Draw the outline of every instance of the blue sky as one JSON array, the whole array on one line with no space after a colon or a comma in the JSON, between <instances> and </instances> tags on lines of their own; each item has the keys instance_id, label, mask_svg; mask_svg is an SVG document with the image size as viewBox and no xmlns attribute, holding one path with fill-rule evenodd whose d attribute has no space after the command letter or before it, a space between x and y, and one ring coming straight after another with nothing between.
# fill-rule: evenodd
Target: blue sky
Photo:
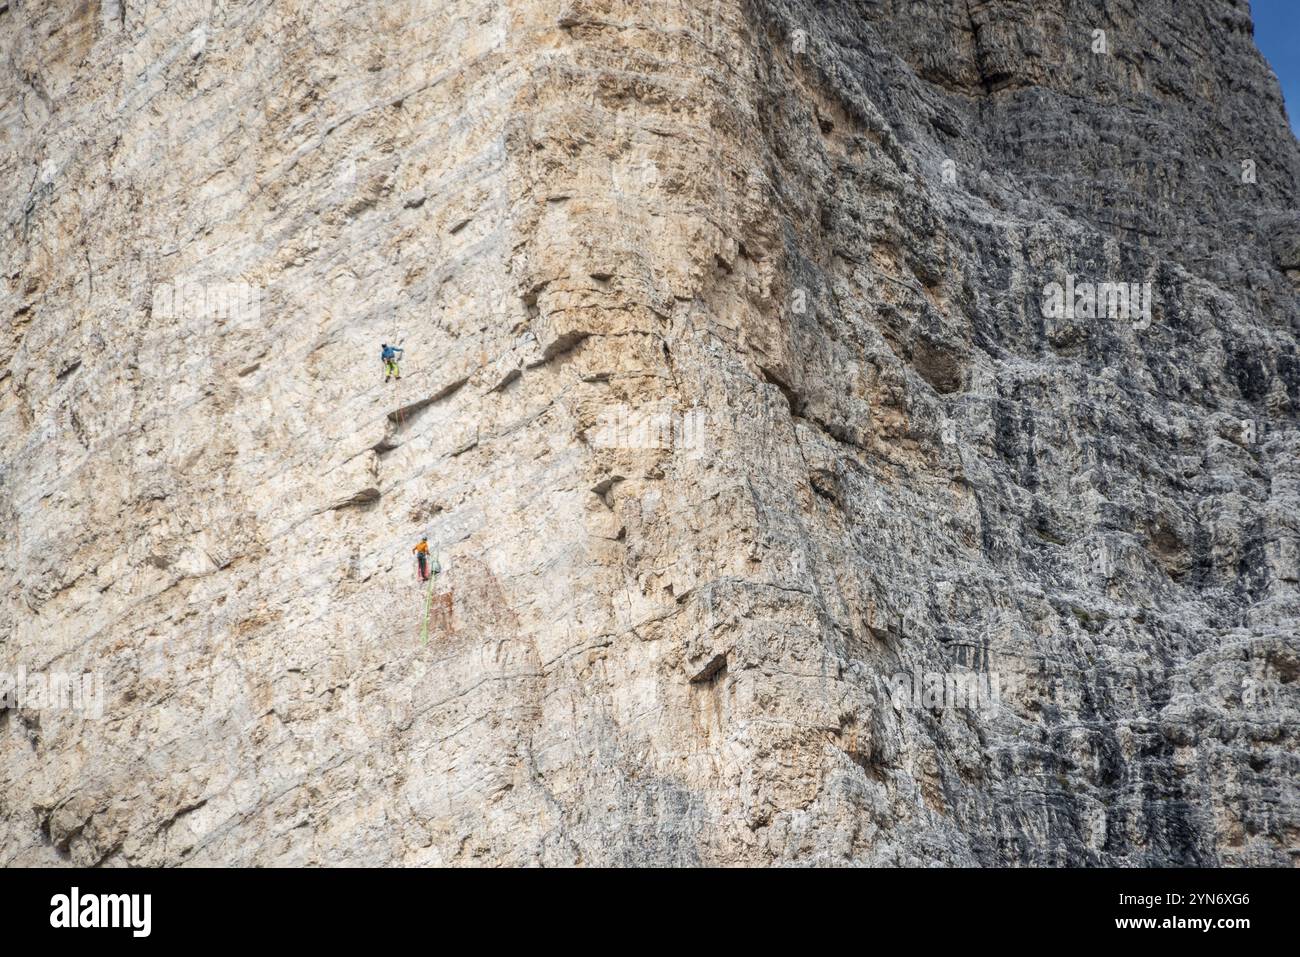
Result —
<instances>
[{"instance_id":1,"label":"blue sky","mask_svg":"<svg viewBox=\"0 0 1300 957\"><path fill-rule=\"evenodd\" d=\"M1300 3L1295 0L1253 0L1251 6L1255 24L1255 40L1260 50L1268 60L1280 80L1293 130L1300 136Z\"/></svg>"}]
</instances>

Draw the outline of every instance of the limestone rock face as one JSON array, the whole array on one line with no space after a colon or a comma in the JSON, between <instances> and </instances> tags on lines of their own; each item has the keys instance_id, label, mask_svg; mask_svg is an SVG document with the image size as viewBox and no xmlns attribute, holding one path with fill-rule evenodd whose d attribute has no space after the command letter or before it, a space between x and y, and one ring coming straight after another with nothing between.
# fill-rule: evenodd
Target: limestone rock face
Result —
<instances>
[{"instance_id":1,"label":"limestone rock face","mask_svg":"<svg viewBox=\"0 0 1300 957\"><path fill-rule=\"evenodd\" d=\"M1300 356L1300 156L1243 0L275 0L0 0L0 670L100 677L103 714L10 694L0 718L0 864L871 864L1289 864L1300 851ZM417 583L410 549L425 532L442 569L431 589ZM382 382L379 345L403 345L402 380Z\"/></svg>"}]
</instances>

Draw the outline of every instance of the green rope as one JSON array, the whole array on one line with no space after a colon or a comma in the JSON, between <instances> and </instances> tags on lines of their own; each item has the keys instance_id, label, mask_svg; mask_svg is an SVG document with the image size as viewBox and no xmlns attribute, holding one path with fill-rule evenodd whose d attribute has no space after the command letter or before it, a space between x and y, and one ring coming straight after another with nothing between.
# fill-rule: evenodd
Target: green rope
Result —
<instances>
[{"instance_id":1,"label":"green rope","mask_svg":"<svg viewBox=\"0 0 1300 957\"><path fill-rule=\"evenodd\" d=\"M429 579L429 586L427 591L426 604L422 633L423 642L427 645L428 641L428 628L432 597L433 586L436 578L436 574L431 573Z\"/></svg>"}]
</instances>

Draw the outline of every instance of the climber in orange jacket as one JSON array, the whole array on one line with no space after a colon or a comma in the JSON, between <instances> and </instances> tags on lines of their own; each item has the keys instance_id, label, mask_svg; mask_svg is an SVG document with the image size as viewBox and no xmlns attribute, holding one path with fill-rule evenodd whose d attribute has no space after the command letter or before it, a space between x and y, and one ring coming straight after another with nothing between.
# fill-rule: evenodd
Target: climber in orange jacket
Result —
<instances>
[{"instance_id":1,"label":"climber in orange jacket","mask_svg":"<svg viewBox=\"0 0 1300 957\"><path fill-rule=\"evenodd\" d=\"M422 536L421 541L412 549L416 555L419 580L422 583L427 581L430 577L430 560L427 536Z\"/></svg>"}]
</instances>

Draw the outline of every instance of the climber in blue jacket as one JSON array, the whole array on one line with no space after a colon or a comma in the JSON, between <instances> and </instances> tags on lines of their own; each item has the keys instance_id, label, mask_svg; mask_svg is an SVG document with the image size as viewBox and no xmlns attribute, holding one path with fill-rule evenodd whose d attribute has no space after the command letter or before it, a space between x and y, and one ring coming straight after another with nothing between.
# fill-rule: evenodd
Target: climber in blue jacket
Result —
<instances>
[{"instance_id":1,"label":"climber in blue jacket","mask_svg":"<svg viewBox=\"0 0 1300 957\"><path fill-rule=\"evenodd\" d=\"M401 376L398 361L404 351L403 348L382 344L381 359L384 365L385 375L384 382L388 382L393 377L400 380Z\"/></svg>"}]
</instances>

